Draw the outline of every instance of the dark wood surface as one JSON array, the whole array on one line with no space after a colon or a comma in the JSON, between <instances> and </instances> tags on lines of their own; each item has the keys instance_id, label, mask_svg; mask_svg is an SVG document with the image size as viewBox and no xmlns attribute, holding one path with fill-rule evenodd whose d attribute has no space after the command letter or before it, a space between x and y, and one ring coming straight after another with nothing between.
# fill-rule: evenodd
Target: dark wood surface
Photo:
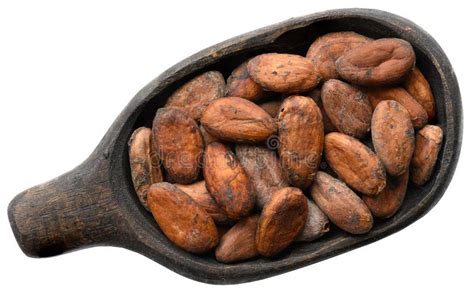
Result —
<instances>
[{"instance_id":1,"label":"dark wood surface","mask_svg":"<svg viewBox=\"0 0 474 303\"><path fill-rule=\"evenodd\" d=\"M114 122L96 149L86 161L73 170L49 182L29 189L15 197L8 207L8 214L12 229L21 248L27 256L38 257L53 256L76 249L99 245L109 245L123 247L137 252L189 278L208 283L225 284L246 282L265 278L305 266L340 254L378 240L404 228L424 215L438 202L452 178L460 151L462 134L462 106L457 80L446 55L431 36L415 24L405 19L382 11L361 9L347 9L322 12L290 20L236 37L206 49L173 66L151 82L136 95ZM326 237L312 243L294 244L283 254L271 259L263 258L232 265L218 263L211 254L200 256L190 254L178 248L166 239L149 213L142 208L134 191L130 175L127 151L127 141L134 129L142 125L150 126L154 113L174 90L192 77L204 71L215 69L221 71L225 76L244 59L259 53L271 51L304 54L312 41L321 34L343 30L352 30L374 38L385 37L399 37L411 42L416 52L418 65L431 84L437 105L437 122L444 130L445 138L432 178L425 186L418 188L410 186L403 206L397 214L389 220L377 221L373 230L366 235L358 236L350 235L334 228Z\"/></svg>"}]
</instances>

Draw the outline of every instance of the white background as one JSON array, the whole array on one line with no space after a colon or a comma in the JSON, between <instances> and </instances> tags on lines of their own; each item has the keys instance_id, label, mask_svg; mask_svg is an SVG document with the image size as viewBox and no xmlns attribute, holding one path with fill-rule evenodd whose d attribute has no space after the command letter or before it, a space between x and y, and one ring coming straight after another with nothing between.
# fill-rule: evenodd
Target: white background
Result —
<instances>
[{"instance_id":1,"label":"white background","mask_svg":"<svg viewBox=\"0 0 474 303\"><path fill-rule=\"evenodd\" d=\"M86 302L93 301L122 302L135 300L162 302L191 300L195 302L295 302L306 299L316 302L428 302L439 301L462 302L473 301L474 264L473 231L474 199L472 177L474 146L473 44L472 40L473 18L468 2L400 1L252 1L247 4L243 1L134 1L127 5L119 1L79 1L74 4L63 1L0 1L0 129L1 135L0 158L2 162L0 173L0 302ZM7 205L16 194L29 187L48 180L74 167L89 155L118 114L138 90L165 69L195 52L233 36L290 18L328 9L354 6L384 9L411 19L428 31L443 47L456 71L464 101L464 143L457 171L451 184L439 204L426 216L404 230L381 241L320 263L266 280L235 286L213 286L189 280L138 254L122 249L105 247L88 249L53 258L31 259L22 254L11 232L6 215Z\"/></svg>"}]
</instances>

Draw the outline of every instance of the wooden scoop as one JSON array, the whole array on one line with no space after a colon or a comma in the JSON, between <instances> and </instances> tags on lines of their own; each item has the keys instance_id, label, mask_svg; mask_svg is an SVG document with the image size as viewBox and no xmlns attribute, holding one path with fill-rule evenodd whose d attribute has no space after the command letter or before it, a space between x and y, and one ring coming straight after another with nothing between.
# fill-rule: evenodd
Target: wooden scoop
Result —
<instances>
[{"instance_id":1,"label":"wooden scoop","mask_svg":"<svg viewBox=\"0 0 474 303\"><path fill-rule=\"evenodd\" d=\"M57 255L76 249L99 245L109 245L127 248L150 258L174 271L192 279L209 283L228 284L252 281L276 275L320 261L378 240L404 228L428 212L440 199L449 183L455 169L461 144L462 124L462 111L460 93L455 75L445 54L433 38L417 25L401 17L381 11L362 9L342 9L322 12L290 20L236 37L206 49L173 66L141 90L120 114L89 158L75 169L55 179L27 190L17 195L9 205L8 212L10 223L18 243L26 255L33 257L44 257ZM219 70L227 77L233 68L246 59L259 53L274 52L304 54L316 37L330 32L350 30L373 38L386 37L398 37L409 41L416 51L417 65L430 82L437 105L436 123L442 127L445 137L431 180L421 188L409 188L403 206L395 216L385 221L377 222L370 233L360 236L353 236L335 229L320 240L311 243L293 244L286 253L271 259L263 258L231 265L218 263L212 254L204 255L192 255L173 245L162 233L150 214L142 207L134 191L130 174L127 141L135 128L150 125L156 111L174 90L193 77L207 70Z\"/></svg>"}]
</instances>

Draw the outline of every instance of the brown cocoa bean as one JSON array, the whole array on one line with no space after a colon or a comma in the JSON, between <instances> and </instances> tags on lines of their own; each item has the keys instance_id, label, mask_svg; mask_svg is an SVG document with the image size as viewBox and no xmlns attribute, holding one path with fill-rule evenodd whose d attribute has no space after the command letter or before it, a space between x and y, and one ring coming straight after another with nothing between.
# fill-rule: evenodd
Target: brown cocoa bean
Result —
<instances>
[{"instance_id":1,"label":"brown cocoa bean","mask_svg":"<svg viewBox=\"0 0 474 303\"><path fill-rule=\"evenodd\" d=\"M394 38L384 38L365 43L344 53L336 62L336 69L339 75L344 79L352 83L360 85L369 86L389 85L401 82L412 70L415 64L415 54L411 45L405 40Z\"/></svg>"},{"instance_id":2,"label":"brown cocoa bean","mask_svg":"<svg viewBox=\"0 0 474 303\"><path fill-rule=\"evenodd\" d=\"M443 131L439 126L431 125L427 125L416 134L415 149L411 163L411 179L413 183L419 186L424 185L429 179L437 160L439 151L440 151L443 139Z\"/></svg>"},{"instance_id":3,"label":"brown cocoa bean","mask_svg":"<svg viewBox=\"0 0 474 303\"><path fill-rule=\"evenodd\" d=\"M236 155L247 174L250 178L256 194L257 202L258 207L263 208L265 204L271 200L273 193L282 188L290 186L284 176L279 159L273 151L263 146L254 145L238 144L235 149ZM278 146L271 146L270 147L275 148ZM268 143L272 144L273 140Z\"/></svg>"},{"instance_id":4,"label":"brown cocoa bean","mask_svg":"<svg viewBox=\"0 0 474 303\"><path fill-rule=\"evenodd\" d=\"M323 172L318 172L314 183L311 188L311 196L320 209L328 216L329 220L344 231L354 234L363 234L369 232L373 225L373 218L368 208L360 198L343 182Z\"/></svg>"},{"instance_id":5,"label":"brown cocoa bean","mask_svg":"<svg viewBox=\"0 0 474 303\"><path fill-rule=\"evenodd\" d=\"M229 263L241 261L253 258L259 255L256 246L256 232L259 218L257 214L243 219L238 222L223 235L217 248L216 247L215 255L217 260L224 263Z\"/></svg>"},{"instance_id":6,"label":"brown cocoa bean","mask_svg":"<svg viewBox=\"0 0 474 303\"><path fill-rule=\"evenodd\" d=\"M422 106L404 89L400 87L389 87L385 88L378 88L366 89L364 90L367 94L370 102L373 109L382 101L387 100L392 100L396 101L402 105L408 112L410 114L410 118L414 127L419 128L423 127L427 123L428 117L426 112Z\"/></svg>"},{"instance_id":7,"label":"brown cocoa bean","mask_svg":"<svg viewBox=\"0 0 474 303\"><path fill-rule=\"evenodd\" d=\"M247 68L247 64L249 60L247 60L237 67L233 71L227 80L227 86L226 88L227 92L227 96L240 97L248 100L255 101L261 99L264 95L263 88L250 78Z\"/></svg>"},{"instance_id":8,"label":"brown cocoa bean","mask_svg":"<svg viewBox=\"0 0 474 303\"><path fill-rule=\"evenodd\" d=\"M384 165L388 174L394 176L398 176L404 174L408 169L414 149L415 143L414 132L408 111L399 103L395 101L382 101L377 106L374 111L372 118L372 140L376 153L379 157Z\"/></svg>"},{"instance_id":9,"label":"brown cocoa bean","mask_svg":"<svg viewBox=\"0 0 474 303\"><path fill-rule=\"evenodd\" d=\"M304 226L302 230L295 240L297 242L308 242L313 241L321 237L330 230L329 222L327 217L319 208L314 202L307 198L308 214L307 219Z\"/></svg>"},{"instance_id":10,"label":"brown cocoa bean","mask_svg":"<svg viewBox=\"0 0 474 303\"><path fill-rule=\"evenodd\" d=\"M153 123L152 136L153 142L160 158L162 159L164 167L170 176L176 183L187 184L194 182L197 178L199 174L203 151L203 140L197 124L187 112L177 108L169 107L171 108L160 108L156 113Z\"/></svg>"},{"instance_id":11,"label":"brown cocoa bean","mask_svg":"<svg viewBox=\"0 0 474 303\"><path fill-rule=\"evenodd\" d=\"M254 103L244 99L236 97L226 97L214 101L204 112L201 122L205 129L213 136L224 141L241 142L259 142L264 141L271 135L276 133L277 129L276 121L264 110Z\"/></svg>"},{"instance_id":12,"label":"brown cocoa bean","mask_svg":"<svg viewBox=\"0 0 474 303\"><path fill-rule=\"evenodd\" d=\"M424 76L416 66L413 71L409 75L407 79L404 83L404 87L408 92L426 111L428 116L428 120L433 120L436 114L434 97L433 96L430 85Z\"/></svg>"},{"instance_id":13,"label":"brown cocoa bean","mask_svg":"<svg viewBox=\"0 0 474 303\"><path fill-rule=\"evenodd\" d=\"M311 60L315 67L316 72L321 75L322 79L326 81L330 79L337 79L339 76L336 70L335 61L342 55L349 50L362 45L367 42L372 41L372 39L353 32L332 32L319 37L313 42L307 52L306 57Z\"/></svg>"},{"instance_id":14,"label":"brown cocoa bean","mask_svg":"<svg viewBox=\"0 0 474 303\"><path fill-rule=\"evenodd\" d=\"M325 158L324 151L323 153L323 158L320 164L319 169L319 170L324 172L332 176L333 177L338 178L338 177L335 171L330 167Z\"/></svg>"},{"instance_id":15,"label":"brown cocoa bean","mask_svg":"<svg viewBox=\"0 0 474 303\"><path fill-rule=\"evenodd\" d=\"M262 255L269 257L277 254L289 246L302 230L305 224L308 214L307 201L300 189L292 187L287 187L275 192L270 202L266 204L262 211L258 224L256 242L258 252Z\"/></svg>"},{"instance_id":16,"label":"brown cocoa bean","mask_svg":"<svg viewBox=\"0 0 474 303\"><path fill-rule=\"evenodd\" d=\"M386 182L385 170L382 163L375 153L366 146L356 139L347 135L340 133L334 132L326 135L325 140L324 154L328 163L338 176L342 180L348 185L359 192L369 195L375 195L381 192L385 186Z\"/></svg>"},{"instance_id":17,"label":"brown cocoa bean","mask_svg":"<svg viewBox=\"0 0 474 303\"><path fill-rule=\"evenodd\" d=\"M372 196L364 195L363 200L370 210L373 216L380 218L388 218L394 215L402 205L405 195L407 187L409 174L407 170L403 175L396 177L387 176L387 183L385 187L378 195Z\"/></svg>"},{"instance_id":18,"label":"brown cocoa bean","mask_svg":"<svg viewBox=\"0 0 474 303\"><path fill-rule=\"evenodd\" d=\"M351 136L362 138L369 132L372 111L366 94L351 85L335 79L332 79L325 82L322 88L321 93L322 100L325 111L332 123L339 131Z\"/></svg>"},{"instance_id":19,"label":"brown cocoa bean","mask_svg":"<svg viewBox=\"0 0 474 303\"><path fill-rule=\"evenodd\" d=\"M278 128L280 144L278 150L283 167L290 183L295 186L303 189L308 187L312 183L320 162L323 149L324 137L324 127L320 110L316 104L311 98L302 96L290 96L283 101L278 118Z\"/></svg>"},{"instance_id":20,"label":"brown cocoa bean","mask_svg":"<svg viewBox=\"0 0 474 303\"><path fill-rule=\"evenodd\" d=\"M174 184L178 183L177 182L177 181L173 179L171 175L165 170L163 170L163 181Z\"/></svg>"},{"instance_id":21,"label":"brown cocoa bean","mask_svg":"<svg viewBox=\"0 0 474 303\"><path fill-rule=\"evenodd\" d=\"M223 226L221 225L217 225L218 238L221 239L222 237L231 227L227 225Z\"/></svg>"},{"instance_id":22,"label":"brown cocoa bean","mask_svg":"<svg viewBox=\"0 0 474 303\"><path fill-rule=\"evenodd\" d=\"M213 198L208 191L206 187L205 181L199 181L189 185L175 184L176 187L188 195L203 209L212 217L216 224L227 224L232 221L227 217L225 213L217 204Z\"/></svg>"},{"instance_id":23,"label":"brown cocoa bean","mask_svg":"<svg viewBox=\"0 0 474 303\"><path fill-rule=\"evenodd\" d=\"M148 210L147 197L148 190L151 184L163 181L163 178L160 166L159 159L153 156L151 134L151 129L144 127L140 127L134 131L128 143L129 149L129 158L131 171L132 181L138 197L143 206Z\"/></svg>"},{"instance_id":24,"label":"brown cocoa bean","mask_svg":"<svg viewBox=\"0 0 474 303\"><path fill-rule=\"evenodd\" d=\"M204 161L204 167L203 171L207 189L220 207L230 219L236 220L246 216L252 211L255 201L255 194L250 180L245 171L232 151L224 145L218 142L214 142L207 146Z\"/></svg>"},{"instance_id":25,"label":"brown cocoa bean","mask_svg":"<svg viewBox=\"0 0 474 303\"><path fill-rule=\"evenodd\" d=\"M211 217L201 208L186 194L170 183L162 182L153 184L149 189L148 194L148 204L153 216L163 232L173 243L185 250L194 253L202 253L208 251L216 246L218 242L218 236L216 227Z\"/></svg>"},{"instance_id":26,"label":"brown cocoa bean","mask_svg":"<svg viewBox=\"0 0 474 303\"><path fill-rule=\"evenodd\" d=\"M199 128L200 131L203 139L204 145L205 146L206 146L213 142L217 142L219 140L213 136L208 132L207 131L203 126L204 125L200 125Z\"/></svg>"},{"instance_id":27,"label":"brown cocoa bean","mask_svg":"<svg viewBox=\"0 0 474 303\"><path fill-rule=\"evenodd\" d=\"M299 93L311 90L319 83L320 77L316 72L311 61L302 56L290 54L269 53L257 56L248 62L247 68L250 76L253 80L267 90L282 93Z\"/></svg>"},{"instance_id":28,"label":"brown cocoa bean","mask_svg":"<svg viewBox=\"0 0 474 303\"><path fill-rule=\"evenodd\" d=\"M325 133L329 133L335 131L337 131L336 127L333 125L324 108L321 96L321 90L319 89L314 89L308 93L308 96L314 100L319 108L320 108L321 113L323 118L324 130Z\"/></svg>"},{"instance_id":29,"label":"brown cocoa bean","mask_svg":"<svg viewBox=\"0 0 474 303\"><path fill-rule=\"evenodd\" d=\"M385 219L394 216L402 206L410 177L415 185L422 186L430 179L442 145L443 133L441 127L425 124L436 116L435 101L429 82L415 65L416 56L412 46L405 40L394 38L372 39L353 32L333 32L318 37L310 46L305 57L295 54L265 53L235 64L226 81L219 70L190 74L176 90L165 92L165 107L157 110L151 129L140 126L129 139L129 156L133 185L141 204L150 211L166 237L179 247L189 252L199 254L215 249L215 260L225 263L239 262L260 256L271 257L279 254L295 242L312 242L330 231L330 222L350 234L366 234L373 228L374 217ZM308 190L312 199L306 197L302 190ZM204 181L199 181L202 164ZM146 123L146 117L142 117L139 122Z\"/></svg>"},{"instance_id":30,"label":"brown cocoa bean","mask_svg":"<svg viewBox=\"0 0 474 303\"><path fill-rule=\"evenodd\" d=\"M264 109L272 118L276 118L278 115L279 111L282 101L280 100L275 100L271 101L265 102L261 104L260 103L260 107Z\"/></svg>"},{"instance_id":31,"label":"brown cocoa bean","mask_svg":"<svg viewBox=\"0 0 474 303\"><path fill-rule=\"evenodd\" d=\"M199 121L205 108L213 101L224 96L225 92L225 82L221 73L217 71L208 71L192 79L176 90L167 100L165 107L177 107L189 112L192 118Z\"/></svg>"}]
</instances>

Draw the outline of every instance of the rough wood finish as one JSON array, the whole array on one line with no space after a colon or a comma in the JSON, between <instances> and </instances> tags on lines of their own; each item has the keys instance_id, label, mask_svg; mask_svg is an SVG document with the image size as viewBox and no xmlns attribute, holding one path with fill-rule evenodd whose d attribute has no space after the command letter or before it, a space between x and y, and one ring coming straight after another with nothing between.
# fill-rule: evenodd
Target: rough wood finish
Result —
<instances>
[{"instance_id":1,"label":"rough wood finish","mask_svg":"<svg viewBox=\"0 0 474 303\"><path fill-rule=\"evenodd\" d=\"M52 256L76 249L98 245L110 245L124 247L142 254L187 277L207 283L224 284L240 283L266 278L305 266L329 258L375 241L401 230L427 213L442 196L454 173L461 145L462 123L462 110L460 94L455 75L445 54L433 38L418 26L403 18L382 11L361 9L347 9L322 12L290 20L242 35L204 50L170 68L140 91L118 117L91 156L75 169L49 182L32 188L16 196L9 205L8 213L12 229L21 248L28 256L39 257ZM195 256L176 247L161 232L151 216L143 209L134 191L128 166L127 143L133 131L140 126L150 126L154 113L177 88L196 76L208 70L221 70L227 77L237 63L263 52L297 52L304 54L312 41L318 36L339 30L352 30L372 38L391 36L403 38L412 44L417 54L417 65L431 85L437 108L436 123L443 129L445 136L430 182L419 188L409 188L405 202L395 216L376 224L369 233L359 236L353 236L333 230L317 241L293 246L288 253L273 259L257 259L232 265L220 264L211 256Z\"/></svg>"}]
</instances>

